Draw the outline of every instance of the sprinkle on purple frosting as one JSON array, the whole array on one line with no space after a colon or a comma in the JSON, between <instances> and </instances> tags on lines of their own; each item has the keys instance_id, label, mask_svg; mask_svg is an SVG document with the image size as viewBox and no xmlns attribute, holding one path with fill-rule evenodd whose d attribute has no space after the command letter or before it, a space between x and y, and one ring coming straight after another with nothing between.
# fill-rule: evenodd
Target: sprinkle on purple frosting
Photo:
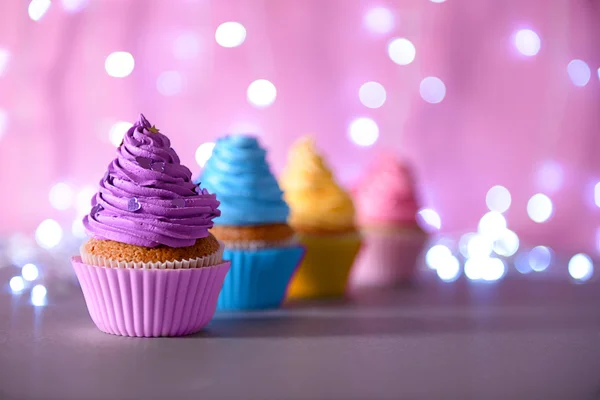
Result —
<instances>
[{"instance_id":1,"label":"sprinkle on purple frosting","mask_svg":"<svg viewBox=\"0 0 600 400\"><path fill-rule=\"evenodd\" d=\"M128 211L133 212L135 212L141 209L142 207L140 203L137 198L136 199L135 197L128 200Z\"/></svg>"},{"instance_id":2,"label":"sprinkle on purple frosting","mask_svg":"<svg viewBox=\"0 0 600 400\"><path fill-rule=\"evenodd\" d=\"M208 229L212 228L214 218L220 216L219 205L215 195L198 189L191 179L191 171L181 163L168 138L151 125L141 114L139 120L128 130L121 145L117 150L118 155L108 167L107 175L100 183L100 190L93 199L93 203L98 205L90 214L84 217L83 222L88 232L97 239L111 240L146 247L155 247L161 245L172 247L184 247L193 245L197 239L208 236Z\"/></svg>"}]
</instances>

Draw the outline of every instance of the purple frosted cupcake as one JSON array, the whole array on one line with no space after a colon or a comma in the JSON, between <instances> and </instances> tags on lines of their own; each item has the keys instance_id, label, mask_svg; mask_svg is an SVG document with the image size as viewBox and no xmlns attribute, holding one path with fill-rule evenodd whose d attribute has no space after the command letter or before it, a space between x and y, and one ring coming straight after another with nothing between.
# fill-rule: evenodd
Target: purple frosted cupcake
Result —
<instances>
[{"instance_id":1,"label":"purple frosted cupcake","mask_svg":"<svg viewBox=\"0 0 600 400\"><path fill-rule=\"evenodd\" d=\"M188 334L198 331L208 323L214 314L218 296L230 263L222 261L223 247L208 231L213 225L212 219L220 215L217 198L192 182L190 169L182 165L168 138L146 120L143 116L129 129L117 151L118 155L110 164L97 193L92 200L92 210L82 221L91 238L81 247L81 257L74 257L73 262L91 317L101 331L126 336L175 336Z\"/></svg>"}]
</instances>

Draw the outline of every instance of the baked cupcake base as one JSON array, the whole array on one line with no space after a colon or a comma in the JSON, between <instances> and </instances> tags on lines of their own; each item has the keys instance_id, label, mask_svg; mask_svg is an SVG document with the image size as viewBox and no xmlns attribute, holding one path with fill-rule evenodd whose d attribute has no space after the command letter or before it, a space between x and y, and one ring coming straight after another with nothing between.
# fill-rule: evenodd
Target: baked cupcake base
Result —
<instances>
[{"instance_id":1,"label":"baked cupcake base","mask_svg":"<svg viewBox=\"0 0 600 400\"><path fill-rule=\"evenodd\" d=\"M254 242L258 241L263 242L284 242L294 237L294 230L288 225L284 223L282 224L272 224L249 226L236 226L216 225L211 229L211 233L221 241L226 243L241 242Z\"/></svg>"},{"instance_id":2,"label":"baked cupcake base","mask_svg":"<svg viewBox=\"0 0 600 400\"><path fill-rule=\"evenodd\" d=\"M222 259L222 244L210 233L207 237L198 239L194 245L186 247L174 248L163 246L148 248L107 240L89 239L80 249L82 261L88 264L99 266L126 268L151 268L164 269L201 267L215 264Z\"/></svg>"},{"instance_id":3,"label":"baked cupcake base","mask_svg":"<svg viewBox=\"0 0 600 400\"><path fill-rule=\"evenodd\" d=\"M300 243L306 247L306 254L293 279L288 290L288 298L318 298L343 296L345 292L349 275L355 258L361 247L361 236L355 232L346 234L334 235L314 235L302 233L298 235Z\"/></svg>"},{"instance_id":4,"label":"baked cupcake base","mask_svg":"<svg viewBox=\"0 0 600 400\"><path fill-rule=\"evenodd\" d=\"M225 249L223 258L231 261L231 268L225 279L218 301L218 310L253 310L273 308L279 307L283 301L290 281L304 254L304 248L297 245L289 247L278 247L253 250L243 249Z\"/></svg>"},{"instance_id":5,"label":"baked cupcake base","mask_svg":"<svg viewBox=\"0 0 600 400\"><path fill-rule=\"evenodd\" d=\"M417 228L398 228L394 230L373 228L368 228L361 231L364 241L364 245L357 257L350 279L350 286L353 290L365 287L388 287L401 285L409 283L414 279L417 269L417 262L428 238L426 233Z\"/></svg>"}]
</instances>

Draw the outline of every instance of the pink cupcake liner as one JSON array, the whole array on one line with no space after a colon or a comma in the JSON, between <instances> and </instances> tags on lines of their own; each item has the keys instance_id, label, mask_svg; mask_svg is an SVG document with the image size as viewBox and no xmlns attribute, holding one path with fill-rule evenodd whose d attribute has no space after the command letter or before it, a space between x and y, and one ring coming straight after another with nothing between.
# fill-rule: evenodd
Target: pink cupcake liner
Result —
<instances>
[{"instance_id":1,"label":"pink cupcake liner","mask_svg":"<svg viewBox=\"0 0 600 400\"><path fill-rule=\"evenodd\" d=\"M95 324L101 331L115 335L140 337L181 336L198 332L209 323L215 312L219 294L230 266L229 261L210 267L183 269L136 269L100 267L84 264L79 257L72 257L72 263L81 286L89 314Z\"/></svg>"},{"instance_id":2,"label":"pink cupcake liner","mask_svg":"<svg viewBox=\"0 0 600 400\"><path fill-rule=\"evenodd\" d=\"M426 236L422 234L399 233L395 234L379 232L368 232L363 232L363 246L356 260L350 279L350 288L394 286L410 282L414 278L417 268L417 262L427 240Z\"/></svg>"}]
</instances>

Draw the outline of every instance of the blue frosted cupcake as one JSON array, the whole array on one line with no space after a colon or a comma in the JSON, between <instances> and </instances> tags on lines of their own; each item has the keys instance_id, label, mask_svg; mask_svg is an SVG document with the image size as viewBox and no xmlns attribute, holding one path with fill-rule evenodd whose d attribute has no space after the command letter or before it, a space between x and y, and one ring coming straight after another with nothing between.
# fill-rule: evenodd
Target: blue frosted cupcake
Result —
<instances>
[{"instance_id":1,"label":"blue frosted cupcake","mask_svg":"<svg viewBox=\"0 0 600 400\"><path fill-rule=\"evenodd\" d=\"M298 244L293 230L287 223L289 209L283 198L283 194L266 160L266 152L259 144L255 137L239 134L223 137L217 141L211 157L206 164L199 180L208 191L217 194L221 203L221 216L215 219L212 234L225 244L224 259L231 261L231 269L227 276L218 301L218 308L223 310L258 309L278 307L284 299L288 285L304 253L304 249Z\"/></svg>"}]
</instances>

